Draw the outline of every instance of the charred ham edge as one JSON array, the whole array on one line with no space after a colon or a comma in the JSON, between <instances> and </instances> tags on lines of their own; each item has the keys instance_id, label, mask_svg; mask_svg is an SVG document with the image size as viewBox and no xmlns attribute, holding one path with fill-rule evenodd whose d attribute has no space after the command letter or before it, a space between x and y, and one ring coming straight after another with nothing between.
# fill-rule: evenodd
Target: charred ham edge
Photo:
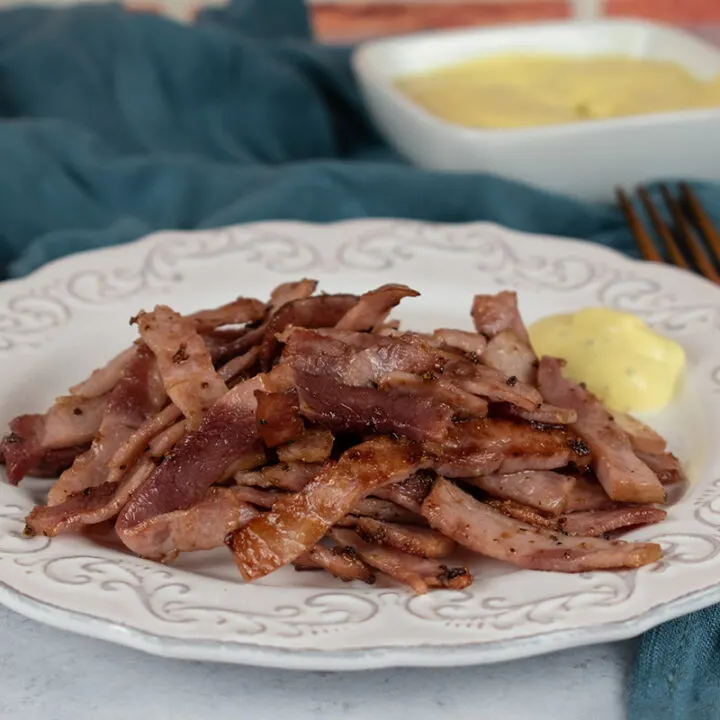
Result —
<instances>
[{"instance_id":1,"label":"charred ham edge","mask_svg":"<svg viewBox=\"0 0 720 720\"><path fill-rule=\"evenodd\" d=\"M282 463L321 463L328 459L333 451L334 437L330 431L321 429L306 429L303 435L287 444L276 449L278 460Z\"/></svg>"},{"instance_id":2,"label":"charred ham edge","mask_svg":"<svg viewBox=\"0 0 720 720\"><path fill-rule=\"evenodd\" d=\"M88 451L76 458L71 468L65 471L49 490L47 501L48 505L60 504L73 494L106 483L112 470L107 466L114 456L145 422L147 418L157 413L167 400L157 373L155 359L146 347L137 352L110 394L98 432ZM122 470L117 474L117 479L123 474Z\"/></svg>"},{"instance_id":3,"label":"charred ham edge","mask_svg":"<svg viewBox=\"0 0 720 720\"><path fill-rule=\"evenodd\" d=\"M340 544L353 549L364 562L400 582L407 585L418 594L423 594L434 588L447 588L457 590L463 589L472 583L472 577L466 567L449 567L436 561L411 555L392 547L367 543L354 530L334 528L330 532L331 538Z\"/></svg>"},{"instance_id":4,"label":"charred ham edge","mask_svg":"<svg viewBox=\"0 0 720 720\"><path fill-rule=\"evenodd\" d=\"M202 499L187 509L172 511L147 518L133 527L132 539L133 549L139 556L164 562L172 561L180 552L186 552L211 549L222 545L227 535L261 515L260 511L239 498L234 488L212 487Z\"/></svg>"},{"instance_id":5,"label":"charred ham edge","mask_svg":"<svg viewBox=\"0 0 720 720\"><path fill-rule=\"evenodd\" d=\"M637 457L626 434L615 422L599 401L582 386L562 376L562 361L544 356L540 362L538 377L539 386L545 399L556 405L575 409L579 418L571 427L592 451L592 465L600 482L611 499L619 502L648 503L661 503L665 501L665 490L653 471Z\"/></svg>"},{"instance_id":6,"label":"charred ham edge","mask_svg":"<svg viewBox=\"0 0 720 720\"><path fill-rule=\"evenodd\" d=\"M48 411L43 414L21 415L10 421L10 433L0 442L0 453L4 458L10 483L16 484L40 465L43 459L50 451L83 445L91 442L97 432L108 402L107 394L91 398L69 396L58 398Z\"/></svg>"},{"instance_id":7,"label":"charred ham edge","mask_svg":"<svg viewBox=\"0 0 720 720\"><path fill-rule=\"evenodd\" d=\"M351 515L361 517L370 517L379 520L403 524L418 525L426 525L425 519L420 515L390 501L372 496L368 496L357 501L351 510ZM354 520L350 525L355 525Z\"/></svg>"},{"instance_id":8,"label":"charred ham edge","mask_svg":"<svg viewBox=\"0 0 720 720\"><path fill-rule=\"evenodd\" d=\"M500 371L508 377L515 377L524 384L536 385L537 364L538 360L536 354L528 344L524 342L510 329L504 329L491 338L480 358L481 363Z\"/></svg>"},{"instance_id":9,"label":"charred ham edge","mask_svg":"<svg viewBox=\"0 0 720 720\"><path fill-rule=\"evenodd\" d=\"M135 319L142 338L155 355L167 394L188 420L190 427L196 427L210 406L227 392L227 387L216 371L206 345L196 329L196 323L163 305L159 305L151 312L140 312Z\"/></svg>"},{"instance_id":10,"label":"charred ham edge","mask_svg":"<svg viewBox=\"0 0 720 720\"><path fill-rule=\"evenodd\" d=\"M678 483L688 481L677 457L673 454L669 452L657 453L647 453L636 450L636 454L640 460L648 466L657 476L663 485Z\"/></svg>"},{"instance_id":11,"label":"charred ham edge","mask_svg":"<svg viewBox=\"0 0 720 720\"><path fill-rule=\"evenodd\" d=\"M53 505L35 507L26 518L26 533L31 535L40 534L47 536L54 536L61 532L99 523L112 518L118 513L132 494L150 475L155 468L154 463L148 456L140 459L121 481L109 481L69 496L64 502Z\"/></svg>"},{"instance_id":12,"label":"charred ham edge","mask_svg":"<svg viewBox=\"0 0 720 720\"><path fill-rule=\"evenodd\" d=\"M440 559L450 556L455 548L455 542L436 531L426 527L397 524L366 517L359 517L355 525L356 531L365 542L390 546L409 554L432 559Z\"/></svg>"},{"instance_id":13,"label":"charred ham edge","mask_svg":"<svg viewBox=\"0 0 720 720\"><path fill-rule=\"evenodd\" d=\"M533 508L519 504L511 500L503 501L488 501L487 504L501 511L506 515L539 528L554 530L573 536L600 537L617 530L625 530L635 527L660 522L666 518L667 512L650 505L624 505L607 509L586 511L568 514L553 518L544 516Z\"/></svg>"},{"instance_id":14,"label":"charred ham edge","mask_svg":"<svg viewBox=\"0 0 720 720\"><path fill-rule=\"evenodd\" d=\"M476 358L482 355L487 345L487 339L483 335L476 333L447 328L438 328L433 333L433 337L444 347L461 351Z\"/></svg>"},{"instance_id":15,"label":"charred ham edge","mask_svg":"<svg viewBox=\"0 0 720 720\"><path fill-rule=\"evenodd\" d=\"M300 404L297 390L293 388L278 392L267 392L260 390L254 391L257 403L256 415L260 437L268 448L273 448L300 438L304 432L304 425L300 415Z\"/></svg>"},{"instance_id":16,"label":"charred ham edge","mask_svg":"<svg viewBox=\"0 0 720 720\"><path fill-rule=\"evenodd\" d=\"M334 432L366 433L371 432L384 434L395 433L416 441L429 440L441 443L447 434L452 412L450 407L431 398L413 396L391 390L385 391L368 387L357 387L341 384L329 376L313 375L301 370L294 370L295 385L299 394L301 412L305 418L318 425Z\"/></svg>"},{"instance_id":17,"label":"charred ham edge","mask_svg":"<svg viewBox=\"0 0 720 720\"><path fill-rule=\"evenodd\" d=\"M405 285L395 284L388 284L363 294L355 305L335 324L337 328L343 330L366 331L371 330L384 322L390 311L406 297L416 297L421 294Z\"/></svg>"},{"instance_id":18,"label":"charred ham edge","mask_svg":"<svg viewBox=\"0 0 720 720\"><path fill-rule=\"evenodd\" d=\"M406 440L378 437L347 450L337 462L328 462L320 473L299 492L279 499L268 514L255 520L229 537L227 543L233 553L237 566L246 581L257 579L293 561L320 540L334 524L350 511L358 500L384 485L402 480L423 465L426 460L420 447Z\"/></svg>"},{"instance_id":19,"label":"charred ham edge","mask_svg":"<svg viewBox=\"0 0 720 720\"><path fill-rule=\"evenodd\" d=\"M421 470L400 483L394 483L378 489L374 494L378 497L390 501L414 513L419 514L423 502L431 490L435 477L434 473Z\"/></svg>"},{"instance_id":20,"label":"charred ham edge","mask_svg":"<svg viewBox=\"0 0 720 720\"><path fill-rule=\"evenodd\" d=\"M476 295L473 300L471 315L477 331L491 338L504 330L512 330L518 339L527 346L531 346L530 339L519 311L516 292L510 291L503 291L493 295Z\"/></svg>"},{"instance_id":21,"label":"charred ham edge","mask_svg":"<svg viewBox=\"0 0 720 720\"><path fill-rule=\"evenodd\" d=\"M617 425L628 435L633 449L637 452L652 454L662 454L666 449L666 441L654 430L629 414L617 411L613 411L612 416Z\"/></svg>"},{"instance_id":22,"label":"charred ham edge","mask_svg":"<svg viewBox=\"0 0 720 720\"><path fill-rule=\"evenodd\" d=\"M607 569L636 568L659 560L663 555L659 545L652 543L626 543L595 538L572 537L541 530L510 517L484 503L478 501L444 478L439 478L423 505L423 514L431 526L475 552L529 569L564 572L580 572Z\"/></svg>"},{"instance_id":23,"label":"charred ham edge","mask_svg":"<svg viewBox=\"0 0 720 720\"><path fill-rule=\"evenodd\" d=\"M298 557L294 564L295 568L300 571L320 569L328 572L337 578L345 582L349 582L357 580L371 585L375 583L376 579L372 569L360 559L352 548L340 546L328 547L318 544Z\"/></svg>"},{"instance_id":24,"label":"charred ham edge","mask_svg":"<svg viewBox=\"0 0 720 720\"><path fill-rule=\"evenodd\" d=\"M320 472L322 465L318 463L283 463L275 465L269 465L255 471L241 471L235 474L235 481L238 485L255 487L267 489L279 489L294 492L301 490L308 482Z\"/></svg>"},{"instance_id":25,"label":"charred ham edge","mask_svg":"<svg viewBox=\"0 0 720 720\"><path fill-rule=\"evenodd\" d=\"M446 440L440 444L426 443L425 447L433 459L432 467L440 474L455 478L471 477L499 472L504 474L527 470L549 470L565 467L571 462L581 465L589 451L572 436L560 429L540 430L529 425L505 420L480 419L453 426Z\"/></svg>"}]
</instances>

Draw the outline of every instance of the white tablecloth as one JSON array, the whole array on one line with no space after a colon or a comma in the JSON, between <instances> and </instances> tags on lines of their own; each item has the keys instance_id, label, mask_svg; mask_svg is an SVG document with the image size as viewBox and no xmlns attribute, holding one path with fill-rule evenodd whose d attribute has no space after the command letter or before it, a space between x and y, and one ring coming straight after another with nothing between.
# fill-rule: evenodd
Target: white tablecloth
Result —
<instances>
[{"instance_id":1,"label":"white tablecloth","mask_svg":"<svg viewBox=\"0 0 720 720\"><path fill-rule=\"evenodd\" d=\"M282 671L235 666L167 660L50 628L0 608L0 718L21 718L25 720L144 720L227 719L238 720L432 720L551 720L586 717L619 720L625 717L624 697L627 674L634 651L634 641L583 648L532 659L492 666L449 669L401 669L348 673Z\"/></svg>"}]
</instances>

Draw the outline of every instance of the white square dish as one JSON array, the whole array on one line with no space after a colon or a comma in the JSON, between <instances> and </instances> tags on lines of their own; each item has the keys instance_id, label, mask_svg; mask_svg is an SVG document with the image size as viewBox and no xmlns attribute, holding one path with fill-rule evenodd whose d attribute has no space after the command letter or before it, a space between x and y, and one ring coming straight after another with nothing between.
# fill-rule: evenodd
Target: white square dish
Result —
<instances>
[{"instance_id":1,"label":"white square dish","mask_svg":"<svg viewBox=\"0 0 720 720\"><path fill-rule=\"evenodd\" d=\"M426 112L393 85L397 77L457 63L468 59L511 52L580 55L616 54L677 62L699 78L709 79L720 73L720 49L687 33L650 22L631 20L604 20L583 22L574 21L429 33L379 40L360 45L353 57L353 66L369 110L387 141L414 163L422 167L440 170L493 173L588 200L610 200L615 186L635 184L661 178L712 180L720 177L720 108L668 112L521 129L476 129L450 124Z\"/></svg>"}]
</instances>

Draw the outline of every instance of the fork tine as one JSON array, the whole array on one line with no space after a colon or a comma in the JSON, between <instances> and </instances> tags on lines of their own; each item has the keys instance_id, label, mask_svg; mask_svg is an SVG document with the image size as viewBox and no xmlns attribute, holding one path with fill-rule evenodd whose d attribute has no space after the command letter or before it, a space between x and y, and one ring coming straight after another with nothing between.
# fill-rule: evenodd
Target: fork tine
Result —
<instances>
[{"instance_id":1,"label":"fork tine","mask_svg":"<svg viewBox=\"0 0 720 720\"><path fill-rule=\"evenodd\" d=\"M688 221L685 217L679 204L671 195L667 185L660 185L660 191L664 201L671 213L676 226L681 233L686 244L698 268L702 275L714 282L720 283L720 276L709 259Z\"/></svg>"},{"instance_id":2,"label":"fork tine","mask_svg":"<svg viewBox=\"0 0 720 720\"><path fill-rule=\"evenodd\" d=\"M688 208L693 219L701 233L711 253L717 262L720 262L720 235L713 225L709 217L705 212L700 203L696 195L686 183L680 183L679 186L682 198Z\"/></svg>"},{"instance_id":3,"label":"fork tine","mask_svg":"<svg viewBox=\"0 0 720 720\"><path fill-rule=\"evenodd\" d=\"M628 224L638 246L641 255L647 260L657 262L664 262L662 258L649 235L647 233L641 221L635 212L626 194L621 188L616 188L616 194L617 200L626 218Z\"/></svg>"},{"instance_id":4,"label":"fork tine","mask_svg":"<svg viewBox=\"0 0 720 720\"><path fill-rule=\"evenodd\" d=\"M650 218L655 230L662 240L673 264L686 269L690 269L689 263L679 248L670 230L664 222L660 214L653 203L649 194L645 187L641 186L637 189L637 193L643 204Z\"/></svg>"}]
</instances>

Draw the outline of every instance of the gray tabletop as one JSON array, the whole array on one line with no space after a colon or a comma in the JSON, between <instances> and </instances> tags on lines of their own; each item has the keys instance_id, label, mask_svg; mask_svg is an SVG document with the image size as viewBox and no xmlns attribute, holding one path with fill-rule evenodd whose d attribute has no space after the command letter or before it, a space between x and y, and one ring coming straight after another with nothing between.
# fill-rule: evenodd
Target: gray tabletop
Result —
<instances>
[{"instance_id":1,"label":"gray tabletop","mask_svg":"<svg viewBox=\"0 0 720 720\"><path fill-rule=\"evenodd\" d=\"M378 720L406 718L421 720L451 717L455 720L517 720L585 717L612 720L624 718L625 681L635 646L630 642L576 649L547 656L493 666L450 669L402 669L347 673L281 671L163 659L47 627L0 607L0 718L20 717L24 720L124 720L140 718L183 720L187 718L295 720Z\"/></svg>"}]
</instances>

